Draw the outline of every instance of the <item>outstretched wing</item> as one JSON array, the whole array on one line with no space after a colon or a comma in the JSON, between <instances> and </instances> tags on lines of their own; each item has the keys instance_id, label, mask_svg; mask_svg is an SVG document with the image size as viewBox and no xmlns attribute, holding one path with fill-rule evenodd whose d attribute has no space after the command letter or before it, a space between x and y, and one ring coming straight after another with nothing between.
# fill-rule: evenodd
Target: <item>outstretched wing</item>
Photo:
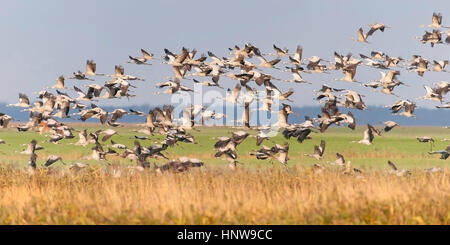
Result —
<instances>
[{"instance_id":1,"label":"outstretched wing","mask_svg":"<svg viewBox=\"0 0 450 245\"><path fill-rule=\"evenodd\" d=\"M395 164L389 160L388 161L388 165L394 170L398 170Z\"/></svg>"}]
</instances>

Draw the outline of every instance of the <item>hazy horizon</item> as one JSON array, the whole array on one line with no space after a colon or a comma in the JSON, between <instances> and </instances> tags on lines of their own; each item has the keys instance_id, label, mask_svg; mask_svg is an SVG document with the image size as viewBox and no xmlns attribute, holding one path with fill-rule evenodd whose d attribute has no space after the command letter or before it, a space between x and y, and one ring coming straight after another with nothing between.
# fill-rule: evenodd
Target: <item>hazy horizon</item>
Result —
<instances>
[{"instance_id":1,"label":"hazy horizon","mask_svg":"<svg viewBox=\"0 0 450 245\"><path fill-rule=\"evenodd\" d=\"M391 114L391 111L387 108L376 106L372 106L368 110L344 109L340 110L343 112L351 111L355 116L357 125L363 126L366 124L381 125L383 121L392 120L403 126L450 126L450 113L444 113L443 110L435 110L427 108L417 108L415 112L416 118L408 118L403 116ZM289 116L289 123L303 123L305 116L316 117L321 113L321 109L320 105L304 106L298 107L294 105L291 109L296 113ZM229 125L233 125L234 118L232 117L235 115L237 120L241 120L243 108L238 106L235 114L233 111L234 107L227 107L222 110L218 107L206 108L209 110L214 110L218 113L223 113L227 115L227 119L223 120L209 120L205 123L210 124L213 122L220 126L220 122ZM18 108L10 107L5 107L4 103L0 102L0 108L5 108L2 112L14 117L14 122L23 123L28 121L29 112L21 112ZM150 110L156 107L162 107L164 104L152 105L137 105L123 106L119 108L127 110L131 108L146 113ZM145 117L131 115L127 115L116 121L123 123L128 123L145 122ZM264 121L260 119L267 115L261 111L259 124L256 113L251 109L250 118L251 125L260 126L267 125L267 121ZM79 116L71 116L73 118L57 119L62 122L71 122L78 121ZM271 118L273 119L272 124L278 120L278 111L273 111ZM118 106L103 106L104 109L111 112ZM90 119L85 122L98 123L98 119ZM194 121L199 121L201 116L197 115ZM178 108L178 110L174 110L174 114L177 114L182 108ZM177 120L181 115L173 115Z\"/></svg>"}]
</instances>

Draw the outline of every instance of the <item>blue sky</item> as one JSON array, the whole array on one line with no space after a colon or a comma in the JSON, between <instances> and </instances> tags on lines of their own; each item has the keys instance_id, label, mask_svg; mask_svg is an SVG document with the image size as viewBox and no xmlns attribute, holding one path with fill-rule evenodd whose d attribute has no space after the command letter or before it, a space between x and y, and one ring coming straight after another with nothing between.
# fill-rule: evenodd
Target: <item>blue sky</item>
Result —
<instances>
[{"instance_id":1,"label":"blue sky","mask_svg":"<svg viewBox=\"0 0 450 245\"><path fill-rule=\"evenodd\" d=\"M438 45L432 48L417 41L413 37L422 35L426 29L418 26L431 23L432 12L442 12L444 25L450 26L450 5L447 1L319 1L85 1L2 1L0 12L0 62L3 88L0 92L1 101L16 102L20 91L31 97L31 93L52 85L60 74L69 77L74 71L84 70L86 59L95 59L99 73L113 73L114 65L123 64L127 73L146 78L145 82L133 83L140 87L136 92L137 96L129 101L122 99L102 103L118 105L170 103L170 95L154 95L156 82L163 81L171 74L171 68L160 64L142 67L126 63L128 55L140 55L139 51L141 47L161 57L164 48L177 52L184 46L191 49L196 48L199 55L210 50L221 57L227 55L227 48L249 42L269 53L273 44L293 50L300 43L304 48L304 57L316 55L332 61L334 51L345 54L350 52L357 56L361 53L366 54L373 50L381 50L389 55L410 58L414 54L419 54L428 59L450 59L450 45ZM320 87L322 83L355 90L363 94L367 104L384 105L396 101L397 97L376 93L371 89L332 80L344 76L340 71L329 74L305 74L304 78L314 84L279 84L282 90L293 88L297 91L292 97L296 105L314 105L312 90ZM414 99L425 94L424 85L443 80L449 81L450 73L426 73L424 77L419 77L414 73L408 73L403 71L398 79L412 86L396 88L400 97ZM380 22L392 27L383 33L377 32L369 38L370 44L356 43L349 38L356 36L357 28L369 29L367 25ZM378 70L359 66L356 76L357 81L368 82L381 78ZM235 81L223 79L219 82L226 87L234 87ZM419 101L418 106L433 107L437 102ZM273 73L280 77L290 80L290 74ZM66 82L69 86L84 83L75 80ZM105 83L105 78L97 78L97 83ZM192 81L184 81L186 85L192 87Z\"/></svg>"}]
</instances>

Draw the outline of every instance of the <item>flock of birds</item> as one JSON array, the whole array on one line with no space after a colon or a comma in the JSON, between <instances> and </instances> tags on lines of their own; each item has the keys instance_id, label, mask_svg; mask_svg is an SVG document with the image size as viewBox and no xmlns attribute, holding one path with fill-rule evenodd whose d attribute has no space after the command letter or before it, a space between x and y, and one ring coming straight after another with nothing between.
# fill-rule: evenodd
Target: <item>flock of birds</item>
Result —
<instances>
[{"instance_id":1,"label":"flock of birds","mask_svg":"<svg viewBox=\"0 0 450 245\"><path fill-rule=\"evenodd\" d=\"M311 84L302 77L304 73L327 73L333 70L342 71L344 75L340 80L374 89L382 93L395 96L394 89L401 86L409 86L397 79L401 68L414 72L421 76L426 72L444 72L449 60L430 61L419 55L413 55L411 60L390 56L380 51L373 51L368 55L360 54L360 59L349 54L345 55L334 53L334 63L316 56L303 59L303 47L299 44L294 53L273 45L274 53L264 53L254 45L246 43L243 48L236 45L229 49L230 57L219 57L210 51L198 58L195 57L197 49L189 50L183 47L180 53L175 53L165 49L162 64L171 65L174 75L166 81L156 83L156 87L160 89L156 94L175 94L182 91L194 93L193 88L183 85L181 81L192 80L194 83L226 90L219 82L224 76L237 81L233 89L227 89L227 94L222 100L243 106L242 128L228 136L219 137L214 146L217 151L214 157L221 157L227 160L231 168L236 169L238 162L237 146L250 136L246 129L250 128L250 105L257 101L263 105L257 110L278 113L278 121L275 125L252 126L260 132L256 136L256 145L262 148L249 154L261 160L272 159L284 164L288 163L289 144L268 146L260 145L266 140L271 142L269 132L274 128L282 128L283 136L287 139L294 137L300 143L311 138L309 134L315 130L324 133L331 125L346 126L352 130L356 127L356 119L350 110L344 114L340 108L367 110L362 95L352 90L336 88L324 83L319 91L312 91L317 95L316 100L324 104L319 115L315 118L306 116L304 122L299 124L288 124L288 116L294 113L290 105L285 101L293 102L288 98L296 92L292 89L283 92L272 82ZM73 128L57 120L57 118L79 118L83 122L90 118L98 119L100 123L110 126L106 129L88 133L86 129L78 131L79 139L75 144L85 147L91 144L95 145L89 158L97 161L106 160L107 155L119 155L125 158L135 160L139 169L151 168L148 158L163 158L169 162L161 166L154 165L155 171L170 171L181 172L204 165L201 160L185 157L170 161L163 151L179 142L196 143L195 138L186 131L195 128L195 118L201 117L201 121L223 119L226 115L206 109L204 105L191 105L184 108L180 119L174 119L174 107L170 105L154 108L146 112L118 108L112 111L101 108L96 102L105 99L129 98L134 96L132 89L137 87L133 82L145 80L132 75L126 74L123 66L117 65L112 75L97 73L95 60L87 60L86 71L76 71L68 80L94 81L93 76L107 77L111 79L102 85L95 83L67 87L65 76L59 76L54 85L36 93L39 99L32 104L27 94L19 93L19 103L7 105L21 108L29 113L29 121L25 124L19 124L16 129L21 132L31 130L50 134L49 142L57 144L64 139L74 138ZM133 149L112 140L113 136L119 134L112 128L123 126L118 120L127 115L135 115L145 117L145 121L136 132L144 134L140 136L136 135ZM419 38L422 43L431 45L450 44L450 30L444 40L442 30L442 15L433 13L432 24L424 26L434 28ZM444 102L444 97L450 90L450 82L441 81L429 86L424 86L426 94L420 98L440 102L437 108L450 109L450 102ZM355 142L371 146L375 137L400 125L393 121L386 121L384 129L378 129L368 123L362 140ZM381 70L382 79L364 84L354 79L358 68L362 65ZM401 99L388 106L392 113L414 118L415 103L408 99ZM361 27L357 32L356 42L367 43L369 38L378 31L383 32L389 27L381 23L375 23L365 34ZM30 155L29 168L32 173L36 170L37 150L43 149L34 139L22 153ZM152 61L159 60L154 54L141 49L142 56L137 57L129 56L129 63L137 65L152 65ZM341 154L336 153L337 160L327 164L345 166L345 172L362 173L358 169L350 167L350 161L346 162ZM145 140L156 132L166 136L162 142L145 147L141 145L140 140ZM322 140L319 146L314 146L314 154L304 154L319 160L323 159L326 142ZM284 80L263 72L274 69L290 73L293 79ZM6 128L13 117L0 112L0 127ZM432 154L440 154L442 159L448 159L450 152L450 146L443 150L428 152ZM43 165L48 167L62 158L52 154ZM393 173L403 175L409 171L398 170L394 164L389 161ZM417 137L418 142L435 142L431 137ZM275 100L283 102L278 112L272 109ZM72 168L85 168L87 164L75 163ZM261 90L249 85L254 81ZM76 92L78 97L70 95L71 91ZM315 164L315 168L323 168L321 164ZM285 63L285 69L276 66ZM260 63L253 63L253 58L257 59ZM106 146L108 139L111 144Z\"/></svg>"}]
</instances>

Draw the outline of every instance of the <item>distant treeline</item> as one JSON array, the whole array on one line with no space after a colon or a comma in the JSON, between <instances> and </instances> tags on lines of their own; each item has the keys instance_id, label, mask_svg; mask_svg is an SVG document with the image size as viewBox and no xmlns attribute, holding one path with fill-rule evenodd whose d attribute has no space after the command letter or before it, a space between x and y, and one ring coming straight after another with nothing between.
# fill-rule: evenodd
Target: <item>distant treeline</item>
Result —
<instances>
[{"instance_id":1,"label":"distant treeline","mask_svg":"<svg viewBox=\"0 0 450 245\"><path fill-rule=\"evenodd\" d=\"M434 109L418 108L415 110L416 118L409 118L397 115L392 115L388 108L376 106L369 106L369 109L362 111L354 109L341 109L342 113L351 110L357 120L358 125L370 123L376 125L383 121L392 120L401 125L422 126L450 126L450 109ZM289 116L289 123L299 123L303 122L305 116L316 117L321 114L321 108L318 106L308 106L300 107L292 106L293 111L296 113ZM0 112L7 114L13 117L15 121L24 122L28 121L29 112L21 112L22 108L12 107L6 107L6 103L0 103ZM227 118L223 122L229 125L233 125L236 119L240 121L242 114L242 106L236 106L236 112L233 113L233 108L223 108L220 112L227 114ZM146 118L132 115L128 115L117 121L121 122L128 123L144 122ZM128 111L130 108L147 113L151 109L159 106L154 105L137 105L135 106L120 107ZM251 125L255 125L258 120L257 113L253 112L250 119ZM68 122L76 121L80 116L76 115L66 119L62 119L59 121ZM117 108L117 106L103 106L103 108L110 112ZM271 117L278 118L277 112L272 112ZM95 119L90 119L86 122L99 122ZM78 111L71 109L70 114ZM222 120L218 121L215 123L222 123ZM207 124L211 124L212 121L208 121Z\"/></svg>"}]
</instances>

